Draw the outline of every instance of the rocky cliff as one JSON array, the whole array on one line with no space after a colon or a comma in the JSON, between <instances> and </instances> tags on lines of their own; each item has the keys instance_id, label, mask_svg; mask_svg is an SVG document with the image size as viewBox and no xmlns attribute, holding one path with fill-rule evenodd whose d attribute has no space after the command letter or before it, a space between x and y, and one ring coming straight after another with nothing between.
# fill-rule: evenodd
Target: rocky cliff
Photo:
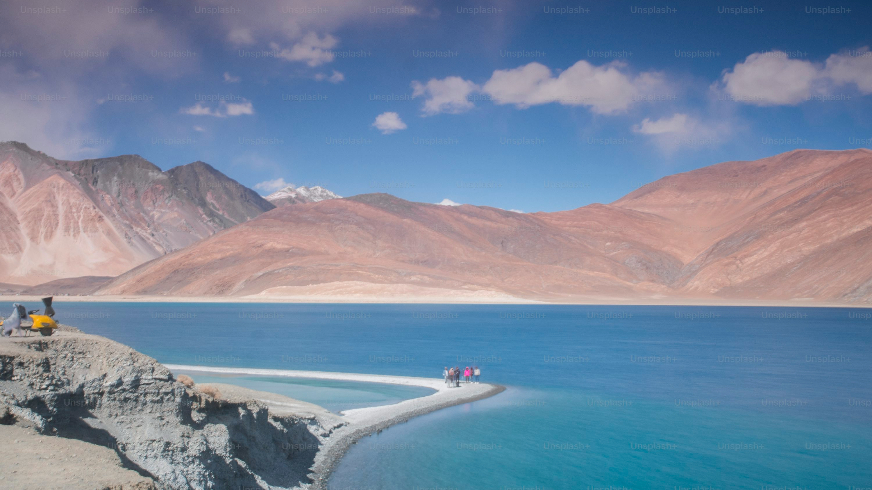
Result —
<instances>
[{"instance_id":1,"label":"rocky cliff","mask_svg":"<svg viewBox=\"0 0 872 490\"><path fill-rule=\"evenodd\" d=\"M169 370L154 360L127 347L102 337L60 331L51 337L8 338L0 340L0 424L19 427L43 435L60 437L114 450L124 467L154 482L157 487L170 489L283 488L305 487L310 484L308 475L318 449L329 434L340 424L320 414L273 414L261 402L218 399L177 382ZM50 460L34 471L51 471L50 459L71 456L55 454L50 445L45 452Z\"/></svg>"}]
</instances>

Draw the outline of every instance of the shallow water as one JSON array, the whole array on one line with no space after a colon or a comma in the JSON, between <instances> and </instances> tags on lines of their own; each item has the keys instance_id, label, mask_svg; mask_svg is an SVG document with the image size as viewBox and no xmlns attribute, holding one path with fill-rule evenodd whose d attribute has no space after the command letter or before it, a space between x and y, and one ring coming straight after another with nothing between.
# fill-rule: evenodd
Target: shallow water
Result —
<instances>
[{"instance_id":1,"label":"shallow water","mask_svg":"<svg viewBox=\"0 0 872 490\"><path fill-rule=\"evenodd\" d=\"M395 404L407 399L416 398L433 394L435 390L423 387L363 382L291 378L276 376L251 376L231 374L218 374L179 370L174 370L174 374L187 374L197 383L224 383L277 394L319 405L335 413L351 409Z\"/></svg>"},{"instance_id":2,"label":"shallow water","mask_svg":"<svg viewBox=\"0 0 872 490\"><path fill-rule=\"evenodd\" d=\"M784 487L821 488L872 487L872 322L867 310L842 309L544 306L102 304L64 304L59 297L56 308L62 321L128 344L166 363L217 366L316 370L439 377L445 365L481 365L484 380L509 385L509 390L497 397L436 412L363 440L350 451L330 481L331 488L566 488L593 487L668 488L706 487L726 489Z\"/></svg>"}]
</instances>

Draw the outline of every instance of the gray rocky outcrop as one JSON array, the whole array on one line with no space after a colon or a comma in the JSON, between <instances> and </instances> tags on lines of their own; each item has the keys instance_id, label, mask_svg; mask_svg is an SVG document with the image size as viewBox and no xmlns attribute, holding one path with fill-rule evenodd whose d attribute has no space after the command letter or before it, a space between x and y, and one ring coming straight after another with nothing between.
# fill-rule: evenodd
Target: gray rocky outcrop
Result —
<instances>
[{"instance_id":1,"label":"gray rocky outcrop","mask_svg":"<svg viewBox=\"0 0 872 490\"><path fill-rule=\"evenodd\" d=\"M40 434L75 439L114 449L125 466L153 479L158 487L171 489L278 488L305 487L309 485L308 475L318 449L337 426L336 421L313 414L273 414L260 402L216 399L194 388L187 388L176 380L168 369L153 359L123 345L104 338L70 331L57 331L53 337L9 338L0 340L0 423L31 428Z\"/></svg>"}]
</instances>

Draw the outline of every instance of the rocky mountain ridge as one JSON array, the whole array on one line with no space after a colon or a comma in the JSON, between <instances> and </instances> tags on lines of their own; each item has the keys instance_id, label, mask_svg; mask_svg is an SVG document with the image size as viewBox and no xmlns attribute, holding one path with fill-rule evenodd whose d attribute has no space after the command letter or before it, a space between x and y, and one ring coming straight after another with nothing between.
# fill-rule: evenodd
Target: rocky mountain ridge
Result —
<instances>
[{"instance_id":1,"label":"rocky mountain ridge","mask_svg":"<svg viewBox=\"0 0 872 490\"><path fill-rule=\"evenodd\" d=\"M39 284L57 279L84 276L115 276L149 260L188 246L219 231L248 220L275 207L254 192L202 162L195 162L163 172L157 166L136 155L78 161L56 160L19 142L0 143L0 275L6 283L25 285Z\"/></svg>"},{"instance_id":2,"label":"rocky mountain ridge","mask_svg":"<svg viewBox=\"0 0 872 490\"><path fill-rule=\"evenodd\" d=\"M406 201L386 194L371 194L278 208L217 235L130 271L101 287L97 294L106 295L308 297L325 299L342 296L397 299L398 287L409 294L431 295L440 292L565 302L626 299L705 298L863 303L872 302L872 150L840 151L799 150L752 162L728 162L662 178L610 204L595 204L564 212L522 214L483 206L443 206Z\"/></svg>"}]
</instances>

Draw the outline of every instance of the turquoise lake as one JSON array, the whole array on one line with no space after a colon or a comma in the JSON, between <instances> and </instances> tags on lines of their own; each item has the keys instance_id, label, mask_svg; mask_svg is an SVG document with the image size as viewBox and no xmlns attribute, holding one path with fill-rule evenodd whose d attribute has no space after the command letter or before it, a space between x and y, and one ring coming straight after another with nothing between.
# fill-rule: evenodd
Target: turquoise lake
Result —
<instances>
[{"instance_id":1,"label":"turquoise lake","mask_svg":"<svg viewBox=\"0 0 872 490\"><path fill-rule=\"evenodd\" d=\"M65 303L60 297L54 302L59 321L117 340L168 364L311 370L440 377L443 366L481 366L482 381L503 384L508 389L496 397L435 412L361 440L342 461L330 481L330 490L357 489L699 489L872 488L872 316L868 310L821 308L415 305L352 305ZM334 407L389 403L419 393L314 382L290 388L300 399ZM275 380L253 379L239 383L267 383L251 387L263 389Z\"/></svg>"}]
</instances>

